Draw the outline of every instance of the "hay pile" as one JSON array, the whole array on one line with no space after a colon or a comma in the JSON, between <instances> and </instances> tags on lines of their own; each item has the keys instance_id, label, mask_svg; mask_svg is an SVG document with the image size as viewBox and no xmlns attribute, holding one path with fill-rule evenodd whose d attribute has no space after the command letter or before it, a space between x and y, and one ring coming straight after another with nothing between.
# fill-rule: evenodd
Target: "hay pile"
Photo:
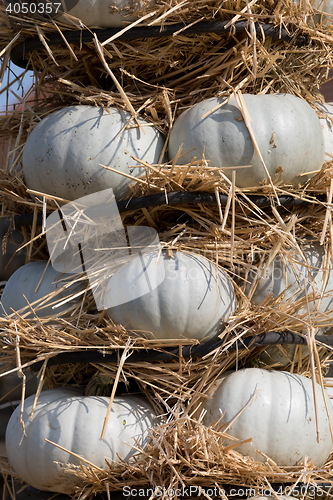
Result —
<instances>
[{"instance_id":1,"label":"hay pile","mask_svg":"<svg viewBox=\"0 0 333 500\"><path fill-rule=\"evenodd\" d=\"M49 38L60 31L65 35L68 30L76 30L80 34L79 23L67 27L52 20L8 14L4 6L0 7L0 52L3 56L2 76L13 45L35 37L41 41L42 48L27 54L22 47L26 65L35 72L37 96L45 102L47 92L51 87L53 106L62 106L74 102L122 107L128 107L128 103L119 90L118 83L127 96L132 107L165 130L172 126L175 115L202 99L238 90L251 93L286 92L314 101L321 98L318 87L326 80L331 63L330 46L332 39L332 28L326 20L314 26L311 20L315 12L309 2L302 2L298 5L291 0L280 2L258 0L248 3L244 0L219 2L181 1L148 3L135 27L171 26L174 22L192 26L207 21L228 21L227 27L218 33L204 33L188 35L180 29L172 36L161 38L140 38L133 40L117 40L117 34L102 42L102 54L95 50L101 31L92 30L91 41L80 43L80 36L75 43L48 44ZM263 31L256 33L255 26L256 21L274 27L277 36L288 35L289 41L273 38ZM243 21L248 24L245 32L238 32L234 26ZM301 47L294 43L298 36L303 36ZM31 119L37 119L38 110L34 109ZM11 90L3 83L2 92Z\"/></svg>"},{"instance_id":2,"label":"hay pile","mask_svg":"<svg viewBox=\"0 0 333 500\"><path fill-rule=\"evenodd\" d=\"M304 483L310 486L322 481L330 482L331 459L319 472L311 462L292 468L280 468L270 460L261 465L237 453L237 446L224 446L225 435L220 429L206 428L194 417L202 398L220 373L230 368L252 366L276 367L259 356L265 347L241 348L241 341L251 336L274 331L285 331L306 336L313 346L314 358L303 357L300 347L291 355L284 345L277 348L285 354L284 369L320 380L328 367L332 348L315 342L312 332L333 328L332 316L315 311L298 313L310 301L320 298L306 296L299 300L283 301L283 296L255 307L246 290L249 273L260 272L264 263L279 253L285 256L300 250L309 239L325 244L327 270L332 266L333 240L331 205L333 190L331 161L304 186L296 188L280 184L241 190L202 158L189 165L166 164L145 166L146 175L131 184L126 200L158 193L165 197L166 203L122 212L123 225L150 226L158 231L162 247L172 253L178 250L201 254L226 269L235 286L239 306L221 334L222 345L203 357L188 358L181 355L186 345L196 344L190 340L166 342L148 340L139 332L129 332L95 310L88 289L67 318L31 318L26 315L39 312L36 304L0 320L0 350L3 375L18 370L39 369L40 387L53 388L70 384L85 386L100 372L130 389L133 383L154 405L158 413L168 415L167 421L153 432L149 448L137 455L136 463L112 465L105 472L83 462L80 468L66 466L68 470L83 479L85 486L77 491L76 498L92 498L95 494L121 490L125 486L148 488L163 485L167 491L188 486L218 488L228 484L260 490L276 483ZM167 137L176 117L185 109L207 97L229 95L234 92L253 93L287 92L307 100L316 109L316 101L323 101L318 88L326 79L331 65L332 24L327 21L314 25L312 19L317 10L308 2L262 0L242 1L171 1L150 3L139 12L140 20L134 27L171 26L175 23L198 25L203 22L229 21L223 32L188 34L180 29L170 37L117 40L117 35L101 43L101 30L92 30L91 39L82 43L49 44L53 35L70 31L81 33L82 26L74 19L71 26L46 18L9 14L4 4L0 8L1 91L11 96L13 91L22 104L21 108L0 115L0 136L9 149L0 181L2 214L11 217L14 226L22 215L31 215L30 224L21 227L26 242L27 260L47 260L49 256L40 218L57 209L59 201L45 193L33 194L26 189L21 170L21 158L27 135L40 120L54 110L76 103L118 107L139 114L159 127ZM3 78L13 46L38 37L42 47L24 54L27 66L34 71L34 87L21 97ZM131 355L119 371L119 359L129 345L132 353L161 353L173 346L179 353L169 361L149 361L131 362ZM173 191L188 193L212 193L217 203L168 203ZM80 354L91 353L117 353L118 359L107 363L98 358L88 362L80 361ZM268 25L290 38L274 38L255 29L255 22ZM283 207L276 202L275 194L304 201L301 205ZM74 361L63 364L52 364L52 358L63 353L75 353ZM255 194L268 196L269 205L262 209L251 198ZM5 460L0 465L9 490L8 475L15 475ZM246 30L240 33L236 28L239 21L245 21ZM218 202L222 194L225 198L225 207ZM25 69L16 81L24 77Z\"/></svg>"}]
</instances>

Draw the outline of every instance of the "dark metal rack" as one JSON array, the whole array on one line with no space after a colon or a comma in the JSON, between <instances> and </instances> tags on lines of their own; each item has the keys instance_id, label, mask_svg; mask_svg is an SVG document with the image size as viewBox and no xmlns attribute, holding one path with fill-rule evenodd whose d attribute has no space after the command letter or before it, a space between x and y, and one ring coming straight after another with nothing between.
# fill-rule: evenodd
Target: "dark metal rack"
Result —
<instances>
[{"instance_id":1,"label":"dark metal rack","mask_svg":"<svg viewBox=\"0 0 333 500\"><path fill-rule=\"evenodd\" d=\"M181 34L192 35L215 33L220 34L229 34L228 27L230 21L205 21L187 25L184 23L178 23L162 26L154 26L134 27L118 36L116 40L128 40L152 38L170 37L181 30ZM116 35L123 30L116 28L66 31L48 35L48 46L72 44L85 44L93 42L95 33L99 41L103 42ZM254 22L254 26L257 37L268 36L300 47L310 44L309 39L304 35L291 33L283 28L273 26L269 24ZM27 54L33 51L45 48L39 37L35 37L24 41L14 47L11 52L11 59L13 63L22 68L26 68L28 61ZM249 22L241 20L232 24L231 29L236 33L247 33L249 30Z\"/></svg>"},{"instance_id":2,"label":"dark metal rack","mask_svg":"<svg viewBox=\"0 0 333 500\"><path fill-rule=\"evenodd\" d=\"M119 212L122 213L133 211L143 208L150 208L160 206L175 206L185 204L217 205L217 199L215 193L199 192L176 192L161 193L123 200L117 202ZM237 195L236 200L237 204L243 203L246 204L250 203L260 208L269 208L273 204L279 203L281 207L288 208L303 206L313 203L324 203L327 199L326 195L321 195L305 198L299 198L287 195L281 196L277 200L268 196L250 195L247 196ZM34 215L31 213L14 216L15 228L19 229L23 226L32 225ZM219 199L222 206L226 205L229 196L223 194L219 194ZM42 226L42 213L37 214L37 224Z\"/></svg>"},{"instance_id":3,"label":"dark metal rack","mask_svg":"<svg viewBox=\"0 0 333 500\"><path fill-rule=\"evenodd\" d=\"M281 344L292 344L307 345L306 336L287 332L273 331L236 340L228 349L228 352L245 349L249 350L253 348ZM108 352L104 350L75 351L60 353L48 359L48 366L59 365L69 363L117 363L119 359L118 351ZM128 358L128 362L133 363L170 361L178 359L180 354L179 346L161 351L154 349L148 349L144 351L136 351ZM186 359L191 358L200 358L222 347L226 341L214 338L213 340L194 345L183 346L181 352L181 356ZM333 335L317 335L316 340L323 344L333 346ZM32 365L31 367L34 371L38 371L43 365L43 361Z\"/></svg>"}]
</instances>

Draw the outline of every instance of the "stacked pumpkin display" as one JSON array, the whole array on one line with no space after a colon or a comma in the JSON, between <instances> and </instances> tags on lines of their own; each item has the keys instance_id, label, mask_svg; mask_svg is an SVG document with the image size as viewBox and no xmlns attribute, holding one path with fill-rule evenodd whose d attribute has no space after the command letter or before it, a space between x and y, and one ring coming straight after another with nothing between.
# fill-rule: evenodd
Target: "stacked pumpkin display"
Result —
<instances>
[{"instance_id":1,"label":"stacked pumpkin display","mask_svg":"<svg viewBox=\"0 0 333 500\"><path fill-rule=\"evenodd\" d=\"M220 168L243 164L254 164L252 175L243 176L245 186L260 184L265 178L264 162L272 177L279 167L286 182L296 183L299 174L322 166L325 150L323 133L319 119L311 107L301 100L292 96L274 94L266 96L243 96L250 116L261 113L262 119L253 120L254 135L260 139L259 147L264 157L261 163L256 157L246 124L238 119L241 111L233 99L226 102L214 99L196 106L179 117L171 133L169 151L171 158L176 155L181 145L187 150L205 151L207 159ZM194 338L204 342L216 335L222 325L236 309L235 290L225 271L201 256L179 252L169 257L167 252L146 254L144 274L138 257L119 270L112 279L109 293L117 296L120 305L107 309L110 318L132 330L148 333L156 338ZM324 464L332 448L328 419L333 412L329 399L322 394L319 399L321 438L317 443L315 428L316 424L312 382L303 376L247 368L222 378L205 405L207 412L204 423L211 425L220 419L220 410L224 413L223 422L229 422L230 434L243 441L252 436L252 444L239 446L239 451L258 460L265 460L256 450L268 455L279 465L296 465L306 456L319 465ZM77 482L75 476L68 477L55 462L73 461L66 449L103 468L104 457L128 459L131 454L126 447L135 438L143 445L152 420L153 410L143 401L127 398L114 400L109 435L100 443L108 447L102 450L74 446L76 435L86 431L79 426L80 419L90 429L88 417L101 423L103 410L107 407L107 398L85 397L74 389L57 389L40 395L31 422L29 416L34 398L27 400L23 417L26 435L20 446L22 434L19 407L14 413L7 429L7 447L11 463L20 476L30 484L40 489L70 493L74 493ZM150 127L150 136L143 135L140 130L130 131L138 143L124 131L120 137L121 120L111 132L112 139L106 146L104 128L114 124L114 109L109 114L97 108L78 105L50 115L39 124L29 136L23 156L23 170L29 187L65 199L90 194L105 186L113 188L118 199L126 190L126 179L104 170L98 180L98 164L104 161L100 154L115 155L122 171L129 166L128 158L141 152L143 161L156 161L162 150L163 141L159 133ZM24 265L9 280L2 297L2 306L8 311L22 308L17 288L32 305L37 298L43 298L54 284L57 274L50 266L37 296L34 291L45 269L45 264L37 262ZM278 280L272 277L272 265L258 283L253 296L253 301L259 303L272 293L276 296L288 288L285 300L294 295L298 288L291 265L287 263L287 278ZM315 286L321 291L323 280L323 248L310 245L305 251L320 279L313 275ZM155 273L163 272L164 280L149 293L142 293L142 283L150 271L149 266L155 266ZM85 140L87 126L97 130L98 138L91 134L91 143ZM332 309L330 295L319 304L324 311ZM66 410L75 413L75 429L69 426ZM38 449L33 470L27 469L33 453L31 448ZM43 444L43 455L36 446L36 438L40 443L46 436L52 443ZM119 433L120 441L116 443L113 430L115 425L125 426ZM306 269L301 262L296 274L306 275ZM128 301L129 290L135 288L136 299ZM148 412L147 425L140 415L142 411ZM297 123L305 124L301 135L296 128ZM72 168L64 179L62 173L70 164ZM136 416L132 425L128 419L133 411ZM41 317L51 313L51 308L42 311ZM331 278L325 286L331 293ZM247 405L243 416L235 417ZM296 158L290 153L303 150ZM101 429L96 424L93 429L98 433ZM38 462L38 476L33 473ZM183 162L190 162L191 158L185 156ZM47 164L48 171L38 169ZM262 130L256 129L256 124L263 126ZM274 267L283 265L277 260ZM290 448L285 446L286 435ZM298 294L305 294L301 286ZM53 430L45 435L46 428ZM317 394L322 392L317 384ZM271 415L277 423L276 430ZM208 118L201 118L208 111ZM309 275L307 287L311 287ZM95 442L100 442L96 433ZM260 426L257 420L260 413Z\"/></svg>"},{"instance_id":2,"label":"stacked pumpkin display","mask_svg":"<svg viewBox=\"0 0 333 500\"><path fill-rule=\"evenodd\" d=\"M292 94L275 93L260 95L234 93L230 96L205 99L179 115L170 131L168 147L160 130L143 119L118 109L84 105L71 105L49 114L36 125L28 137L22 156L22 171L26 186L35 192L44 193L64 204L110 188L118 201L127 195L129 184L147 172L142 164L160 164L165 161L191 164L195 158L204 158L215 170L216 178L232 179L232 169L237 167L236 184L238 188L258 188L279 182L290 187L302 185L321 169L325 160L333 153L333 131L325 118L320 119L311 105ZM136 447L145 447L153 430L160 422L151 404L145 398L126 395L114 398L104 438L100 439L103 421L110 401L107 397L83 395L82 390L72 386L42 392L36 401L34 397L26 399L23 414L18 406L7 427L6 444L10 463L21 479L41 490L74 494L83 483L74 475L64 472L62 464L68 462L78 465L81 458L101 469L108 469L107 461L130 461ZM247 368L221 377L207 394L203 404L205 425L223 427L230 437L242 442L237 448L239 453L265 463L268 457L279 466L298 466L306 457L319 467L324 465L333 447L329 421L333 416L331 402L320 385L301 375L253 368ZM115 323L149 338L175 340L194 339L204 343L216 338L237 310L236 280L232 280L227 269L198 254L163 250L136 257L116 271L109 284L107 293L110 299L117 297L118 304L107 308L106 315ZM286 261L278 254L261 274L249 273L246 293L254 306L283 294L283 302L314 294L308 308L325 313L332 313L333 279L325 261L325 253L321 245L310 243L302 249L304 259L298 256L292 261ZM25 319L67 316L78 305L84 281L68 283L64 277L45 262L30 262L14 273L3 291L1 302L5 317L25 308ZM116 2L117 14L108 20L109 9L101 1L101 12L94 9L81 16L78 6L68 10L68 14L81 18L83 23L105 27L123 25L122 10L129 11L128 2ZM144 286L148 275L158 284L147 291ZM267 352L273 362L279 362L271 350ZM321 433L319 441L316 434L318 421ZM53 300L64 304L55 309ZM279 279L273 274L277 269L281 271ZM298 284L294 276L303 276ZM57 20L68 22L69 16ZM81 439L89 433L90 440Z\"/></svg>"}]
</instances>

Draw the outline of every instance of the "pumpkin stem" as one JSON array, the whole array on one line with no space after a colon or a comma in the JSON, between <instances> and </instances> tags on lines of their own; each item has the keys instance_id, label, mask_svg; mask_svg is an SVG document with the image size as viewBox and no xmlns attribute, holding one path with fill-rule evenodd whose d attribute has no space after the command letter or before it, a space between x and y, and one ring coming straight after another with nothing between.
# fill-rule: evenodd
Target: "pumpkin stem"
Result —
<instances>
[{"instance_id":1,"label":"pumpkin stem","mask_svg":"<svg viewBox=\"0 0 333 500\"><path fill-rule=\"evenodd\" d=\"M109 397L111 395L112 387L114 382L113 378L112 378L101 371L97 371L92 377L88 383L85 389L85 396L105 396Z\"/></svg>"}]
</instances>

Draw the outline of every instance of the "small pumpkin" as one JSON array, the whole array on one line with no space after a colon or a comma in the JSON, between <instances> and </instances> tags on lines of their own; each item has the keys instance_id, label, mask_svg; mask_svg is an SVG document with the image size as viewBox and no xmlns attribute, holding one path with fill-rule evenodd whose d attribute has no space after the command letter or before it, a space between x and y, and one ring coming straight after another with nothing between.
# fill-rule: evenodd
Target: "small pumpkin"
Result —
<instances>
[{"instance_id":1,"label":"small pumpkin","mask_svg":"<svg viewBox=\"0 0 333 500\"><path fill-rule=\"evenodd\" d=\"M6 284L1 297L0 308L0 314L12 314L13 310L18 311L28 306L28 302L30 303L39 317L45 317L53 315L59 316L79 305L82 296L72 299L60 306L53 308L56 304L65 300L82 289L85 282L70 283L71 278L66 278L52 268L51 264L45 261L36 261L23 265L11 276ZM29 318L35 317L31 312L25 316ZM30 309L24 309L23 314L27 313Z\"/></svg>"},{"instance_id":2,"label":"small pumpkin","mask_svg":"<svg viewBox=\"0 0 333 500\"><path fill-rule=\"evenodd\" d=\"M118 199L126 194L130 180L122 175L105 169L102 165L111 167L122 173L129 174L136 177L145 172L144 168L134 168L139 163L130 158L132 156L153 164L158 162L164 145L164 139L156 128L148 125L144 120L139 119L141 128L134 126L126 129L125 125L131 117L130 113L121 110L84 105L74 105L59 110L48 115L33 129L26 142L22 156L23 174L28 188L71 201L92 193L111 188Z\"/></svg>"},{"instance_id":3,"label":"small pumpkin","mask_svg":"<svg viewBox=\"0 0 333 500\"><path fill-rule=\"evenodd\" d=\"M157 252L151 252L135 258L128 264L115 273L109 282L106 300L117 301L117 305L107 308L107 314L112 320L131 330L135 330L154 338L174 339L191 338L189 339L207 340L213 337L221 329L222 322L226 322L236 307L235 291L232 282L222 268L218 268L207 259L199 255L179 251L170 256L165 250L161 254Z\"/></svg>"},{"instance_id":4,"label":"small pumpkin","mask_svg":"<svg viewBox=\"0 0 333 500\"><path fill-rule=\"evenodd\" d=\"M312 175L306 173L321 169L324 158L324 140L320 122L316 112L303 100L290 94L270 94L260 95L244 94L243 98L252 122L252 129L268 171L273 181L277 178L284 183L296 186L305 182ZM230 167L238 167L247 166L247 168L237 170L236 183L241 188L258 186L267 180L267 174L254 148L250 135L235 97L225 98L221 97L206 99L183 112L177 119L170 133L169 148L170 159L174 158L182 147L182 155L178 161L183 164L189 163L195 156L200 159L204 157L209 162L209 166L221 169L227 177L232 178Z\"/></svg>"},{"instance_id":5,"label":"small pumpkin","mask_svg":"<svg viewBox=\"0 0 333 500\"><path fill-rule=\"evenodd\" d=\"M65 472L61 464L68 464L80 465L80 459L68 452L72 452L102 469L108 469L106 460L116 462L120 460L129 460L136 451L133 446L145 447L148 442L149 429L156 425L157 419L151 406L144 398L135 396L116 396L113 401L104 439L100 439L109 401L108 397L84 396L78 388L69 387L45 391L40 394L31 420L30 417L35 397L31 396L25 400L22 418L25 426L25 436L20 421L20 405L13 413L6 428L6 448L10 464L21 479L39 490L73 494L76 486L82 486L82 481L74 475ZM69 451L65 451L45 441L45 438Z\"/></svg>"},{"instance_id":6,"label":"small pumpkin","mask_svg":"<svg viewBox=\"0 0 333 500\"><path fill-rule=\"evenodd\" d=\"M203 404L207 412L204 418L205 425L213 425L219 421L219 426L228 425L226 432L241 441L252 438L252 442L240 444L235 450L260 462L267 461L256 449L264 453L280 466L295 466L303 463L306 455L312 463L322 466L332 450L332 438L330 433L329 418L333 418L333 408L327 394L323 395L320 385L316 383L318 418L320 432L319 443L317 440L315 405L314 401L312 381L304 376L281 371L265 370L257 368L248 368L237 371L222 379L220 384ZM328 410L328 415L325 407L324 396Z\"/></svg>"}]
</instances>

